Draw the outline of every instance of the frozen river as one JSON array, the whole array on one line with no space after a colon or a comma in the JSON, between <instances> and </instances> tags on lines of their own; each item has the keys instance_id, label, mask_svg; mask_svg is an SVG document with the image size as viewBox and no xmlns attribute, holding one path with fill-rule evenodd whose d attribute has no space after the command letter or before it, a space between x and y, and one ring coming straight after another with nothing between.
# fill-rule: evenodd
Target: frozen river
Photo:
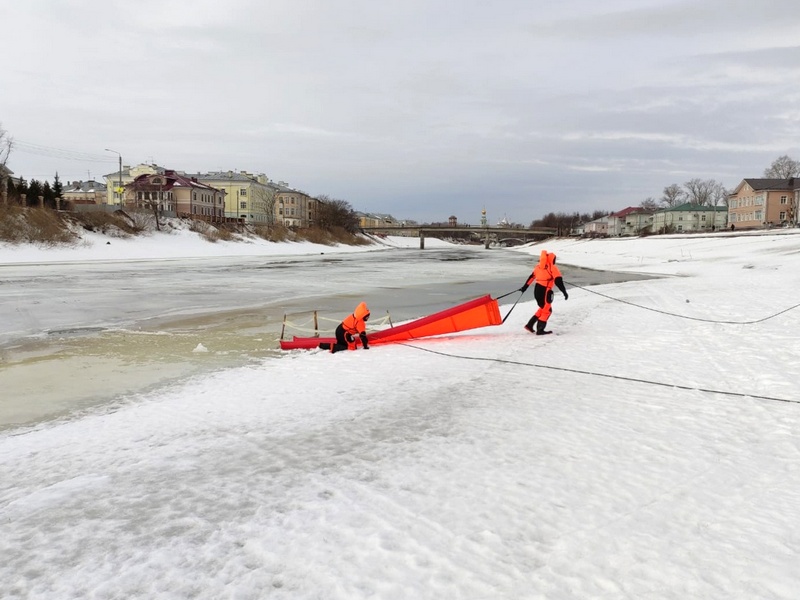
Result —
<instances>
[{"instance_id":1,"label":"frozen river","mask_svg":"<svg viewBox=\"0 0 800 600\"><path fill-rule=\"evenodd\" d=\"M375 323L386 316L397 322L428 314L481 295L501 296L520 286L532 269L534 257L510 250L462 247L453 249L396 249L348 254L276 257L215 258L102 263L50 264L0 267L0 390L0 429L54 417L201 373L231 367L272 356L280 358L279 341L286 314L290 323L307 323L314 310L319 316L321 329L331 328L361 300L368 301ZM573 269L562 265L565 280L580 285L631 279L631 276ZM504 315L519 295L513 294L500 302ZM305 333L287 329L287 335Z\"/></svg>"}]
</instances>

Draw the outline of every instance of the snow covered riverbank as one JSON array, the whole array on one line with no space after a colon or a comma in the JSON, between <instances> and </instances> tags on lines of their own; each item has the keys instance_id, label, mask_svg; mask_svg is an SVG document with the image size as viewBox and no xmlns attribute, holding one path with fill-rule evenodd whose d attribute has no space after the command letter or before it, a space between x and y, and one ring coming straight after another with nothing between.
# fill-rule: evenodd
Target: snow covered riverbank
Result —
<instances>
[{"instance_id":1,"label":"snow covered riverbank","mask_svg":"<svg viewBox=\"0 0 800 600\"><path fill-rule=\"evenodd\" d=\"M3 598L424 598L658 598L669 599L794 598L800 583L795 564L800 550L800 424L798 301L800 297L800 235L669 237L596 241L554 240L518 250L531 254L531 267L542 247L555 252L569 285L569 265L660 274L663 278L571 290L568 302L557 297L549 337L533 337L521 328L534 308L529 290L503 326L430 340L333 355L317 351L288 353L284 359L227 371L73 418L0 433L0 582Z\"/></svg>"},{"instance_id":2,"label":"snow covered riverbank","mask_svg":"<svg viewBox=\"0 0 800 600\"><path fill-rule=\"evenodd\" d=\"M233 241L210 242L198 234L184 227L166 231L127 237L111 237L98 233L84 231L80 242L70 246L61 245L51 246L0 243L0 266L7 264L35 264L61 262L163 260L218 257L257 256L293 256L332 253L372 251L383 248L419 248L419 238L410 237L372 238L375 244L352 246L343 244L325 245L308 242L272 242L253 236ZM425 243L432 248L453 246L447 242L433 238Z\"/></svg>"}]
</instances>

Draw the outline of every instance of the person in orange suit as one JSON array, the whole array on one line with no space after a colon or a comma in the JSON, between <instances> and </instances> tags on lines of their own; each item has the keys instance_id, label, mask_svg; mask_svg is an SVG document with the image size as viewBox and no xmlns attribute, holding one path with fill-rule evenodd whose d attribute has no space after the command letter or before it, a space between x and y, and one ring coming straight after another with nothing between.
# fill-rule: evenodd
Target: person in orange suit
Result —
<instances>
[{"instance_id":1,"label":"person in orange suit","mask_svg":"<svg viewBox=\"0 0 800 600\"><path fill-rule=\"evenodd\" d=\"M337 326L335 334L336 340L335 344L322 343L318 346L323 349L329 349L332 354L341 350L356 350L356 337L359 338L362 346L365 350L369 349L368 339L366 333L366 322L369 318L370 314L369 310L365 302L361 302L356 308L353 313L348 316Z\"/></svg>"},{"instance_id":2,"label":"person in orange suit","mask_svg":"<svg viewBox=\"0 0 800 600\"><path fill-rule=\"evenodd\" d=\"M534 324L536 325L536 335L543 335L553 333L545 330L549 318L552 313L552 303L554 295L553 286L557 286L567 301L568 296L561 273L556 264L556 254L542 250L539 262L520 290L523 294L531 283L535 282L534 296L539 308L523 328L532 333Z\"/></svg>"}]
</instances>

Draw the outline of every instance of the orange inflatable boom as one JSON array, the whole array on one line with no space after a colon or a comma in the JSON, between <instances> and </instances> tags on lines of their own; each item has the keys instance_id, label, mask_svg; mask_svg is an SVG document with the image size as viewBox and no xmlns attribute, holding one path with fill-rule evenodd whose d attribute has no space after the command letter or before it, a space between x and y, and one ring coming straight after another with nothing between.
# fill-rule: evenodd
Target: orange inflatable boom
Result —
<instances>
[{"instance_id":1,"label":"orange inflatable boom","mask_svg":"<svg viewBox=\"0 0 800 600\"><path fill-rule=\"evenodd\" d=\"M497 300L487 295L431 315L394 327L368 334L368 341L370 346L374 345L447 334L490 326L500 325L503 321L500 314ZM281 340L280 345L282 350L317 348L320 343L335 343L335 337L311 337L299 338L295 336L290 340Z\"/></svg>"}]
</instances>

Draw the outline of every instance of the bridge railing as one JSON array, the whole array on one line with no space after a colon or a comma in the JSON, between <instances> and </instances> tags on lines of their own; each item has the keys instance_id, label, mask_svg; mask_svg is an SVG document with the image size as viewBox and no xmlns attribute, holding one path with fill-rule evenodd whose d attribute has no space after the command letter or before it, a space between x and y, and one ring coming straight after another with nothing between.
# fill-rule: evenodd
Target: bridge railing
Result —
<instances>
[{"instance_id":1,"label":"bridge railing","mask_svg":"<svg viewBox=\"0 0 800 600\"><path fill-rule=\"evenodd\" d=\"M554 236L559 231L555 228L544 227L532 228L491 227L469 226L463 226L459 227L447 226L438 226L426 225L424 226L407 226L403 227L387 226L383 226L361 227L361 230L367 233L377 233L415 235L422 233L426 234L449 233L469 233L481 235L488 233L493 233L527 235L539 235Z\"/></svg>"},{"instance_id":2,"label":"bridge railing","mask_svg":"<svg viewBox=\"0 0 800 600\"><path fill-rule=\"evenodd\" d=\"M419 236L420 242L420 249L425 249L425 237L440 237L444 234L470 234L474 239L482 240L486 248L489 248L491 239L496 239L503 235L522 237L524 241L529 238L533 240L540 240L555 236L558 231L554 228L537 228L533 229L488 227L463 227L441 226L418 226L414 227L361 227L362 232L367 233L386 235L395 235L407 237Z\"/></svg>"}]
</instances>

